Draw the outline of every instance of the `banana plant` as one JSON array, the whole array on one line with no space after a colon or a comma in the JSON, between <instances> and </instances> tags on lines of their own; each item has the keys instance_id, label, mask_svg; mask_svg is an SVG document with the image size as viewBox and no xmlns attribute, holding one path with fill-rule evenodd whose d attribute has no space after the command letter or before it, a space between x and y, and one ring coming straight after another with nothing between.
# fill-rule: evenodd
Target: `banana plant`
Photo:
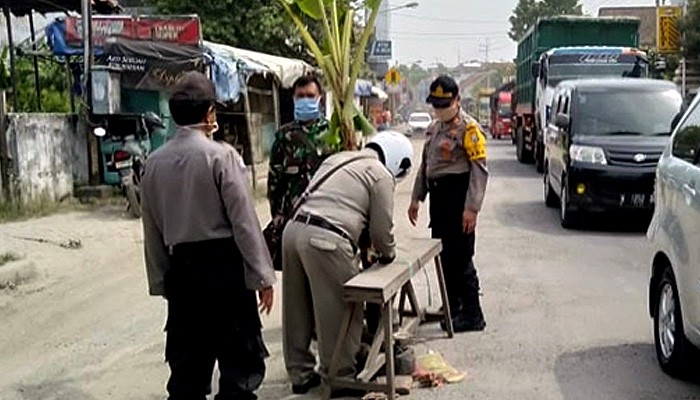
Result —
<instances>
[{"instance_id":1,"label":"banana plant","mask_svg":"<svg viewBox=\"0 0 700 400\"><path fill-rule=\"evenodd\" d=\"M359 39L355 42L354 10L346 5L345 0L278 0L294 22L307 47L313 55L324 76L325 82L332 92L333 110L330 121L327 141L329 145L346 150L357 149L356 128L366 135L374 132L374 128L354 104L354 98L356 83L364 61L364 54L376 22L382 0L366 0L364 6L370 13L366 25L359 35ZM314 38L303 21L303 15L298 14L297 9L305 15L320 22L323 30L323 38Z\"/></svg>"}]
</instances>

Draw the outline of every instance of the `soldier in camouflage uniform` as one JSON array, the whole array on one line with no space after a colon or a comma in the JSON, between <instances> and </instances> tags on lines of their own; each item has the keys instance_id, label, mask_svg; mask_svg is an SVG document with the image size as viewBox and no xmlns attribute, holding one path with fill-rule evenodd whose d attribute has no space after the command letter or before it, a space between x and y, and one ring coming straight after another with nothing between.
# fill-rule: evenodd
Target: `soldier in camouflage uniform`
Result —
<instances>
[{"instance_id":1,"label":"soldier in camouflage uniform","mask_svg":"<svg viewBox=\"0 0 700 400\"><path fill-rule=\"evenodd\" d=\"M309 76L302 76L293 83L294 97L294 121L284 126L276 133L270 156L268 183L268 195L273 223L278 227L282 226L297 201L303 193L323 160L338 150L326 145L324 135L328 133L329 124L321 112L320 105L322 91L320 83L316 78ZM310 298L310 290L307 283L306 294L300 294L294 290L296 286L290 280L283 277L283 303L288 307L305 306L296 304L306 298ZM304 394L321 383L320 376L314 375L300 381L293 382L292 389L295 394ZM312 337L307 335L299 340L311 343ZM315 327L311 326L303 332L313 332Z\"/></svg>"},{"instance_id":2,"label":"soldier in camouflage uniform","mask_svg":"<svg viewBox=\"0 0 700 400\"><path fill-rule=\"evenodd\" d=\"M321 85L315 77L307 76L302 76L293 83L294 97L294 109L295 121L284 126L276 133L270 156L268 183L268 198L270 205L271 215L276 224L281 224L292 208L296 201L306 189L313 175L325 157L334 152L330 147L325 144L322 137L328 132L328 122L323 116L320 109L321 93Z\"/></svg>"}]
</instances>

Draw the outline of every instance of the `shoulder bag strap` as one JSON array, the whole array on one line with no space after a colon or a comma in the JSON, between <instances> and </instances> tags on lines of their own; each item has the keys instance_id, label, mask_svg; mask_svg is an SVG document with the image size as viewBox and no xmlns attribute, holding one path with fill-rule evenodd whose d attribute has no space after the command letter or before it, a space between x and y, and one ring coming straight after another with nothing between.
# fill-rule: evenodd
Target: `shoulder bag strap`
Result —
<instances>
[{"instance_id":1,"label":"shoulder bag strap","mask_svg":"<svg viewBox=\"0 0 700 400\"><path fill-rule=\"evenodd\" d=\"M309 195L315 191L326 181L333 175L341 169L351 163L357 161L364 159L370 159L366 154L361 156L356 156L342 162L335 166L323 175L316 180L313 185L308 188L298 200L287 217L288 219L293 217L301 206L305 202Z\"/></svg>"}]
</instances>

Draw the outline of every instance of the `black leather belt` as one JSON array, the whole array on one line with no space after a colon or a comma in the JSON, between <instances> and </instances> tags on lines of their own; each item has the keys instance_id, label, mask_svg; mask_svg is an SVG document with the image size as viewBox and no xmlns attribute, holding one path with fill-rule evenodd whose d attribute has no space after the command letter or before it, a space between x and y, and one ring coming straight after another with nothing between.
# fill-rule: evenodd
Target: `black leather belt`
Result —
<instances>
[{"instance_id":1,"label":"black leather belt","mask_svg":"<svg viewBox=\"0 0 700 400\"><path fill-rule=\"evenodd\" d=\"M336 226L325 219L321 217L305 213L299 213L294 219L294 221L318 227L327 230L336 234L340 236L349 241L352 247L354 253L357 253L358 249L353 239L346 233L341 229Z\"/></svg>"}]
</instances>

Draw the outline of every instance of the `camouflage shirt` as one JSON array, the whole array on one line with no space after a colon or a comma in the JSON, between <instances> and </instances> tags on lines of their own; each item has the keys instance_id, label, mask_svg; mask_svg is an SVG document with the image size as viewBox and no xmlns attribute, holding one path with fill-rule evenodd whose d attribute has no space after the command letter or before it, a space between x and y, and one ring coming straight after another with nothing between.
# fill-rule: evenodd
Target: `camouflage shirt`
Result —
<instances>
[{"instance_id":1,"label":"camouflage shirt","mask_svg":"<svg viewBox=\"0 0 700 400\"><path fill-rule=\"evenodd\" d=\"M269 165L268 188L267 194L272 216L286 216L291 211L294 204L306 189L311 179L323 160L333 152L324 142L321 138L328 130L328 121L322 119L307 127L296 121L284 126L275 134L275 139L271 151Z\"/></svg>"}]
</instances>

